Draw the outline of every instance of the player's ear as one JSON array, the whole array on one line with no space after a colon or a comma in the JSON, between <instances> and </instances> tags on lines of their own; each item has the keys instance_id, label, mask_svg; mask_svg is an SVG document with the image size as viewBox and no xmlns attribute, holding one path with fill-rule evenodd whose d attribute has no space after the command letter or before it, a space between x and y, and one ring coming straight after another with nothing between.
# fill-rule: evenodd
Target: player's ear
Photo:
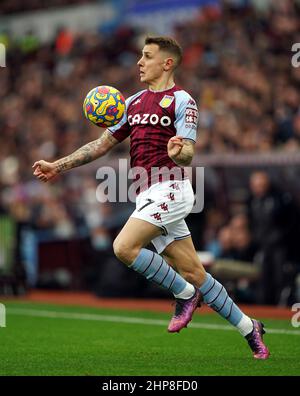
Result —
<instances>
[{"instance_id":1,"label":"player's ear","mask_svg":"<svg viewBox=\"0 0 300 396\"><path fill-rule=\"evenodd\" d=\"M174 59L170 57L169 57L165 59L164 66L164 70L167 71L168 71L174 68Z\"/></svg>"}]
</instances>

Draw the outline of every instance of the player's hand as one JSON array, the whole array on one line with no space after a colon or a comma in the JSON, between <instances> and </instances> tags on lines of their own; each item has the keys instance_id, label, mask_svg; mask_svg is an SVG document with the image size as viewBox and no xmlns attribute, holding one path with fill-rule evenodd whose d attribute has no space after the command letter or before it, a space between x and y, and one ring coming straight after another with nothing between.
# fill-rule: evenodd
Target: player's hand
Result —
<instances>
[{"instance_id":1,"label":"player's hand","mask_svg":"<svg viewBox=\"0 0 300 396\"><path fill-rule=\"evenodd\" d=\"M58 173L57 169L55 164L42 160L35 162L32 167L34 171L33 174L35 176L41 181L46 182L54 178Z\"/></svg>"},{"instance_id":2,"label":"player's hand","mask_svg":"<svg viewBox=\"0 0 300 396\"><path fill-rule=\"evenodd\" d=\"M179 136L175 136L171 138L170 138L168 142L167 148L168 154L171 159L175 159L180 153L184 145L183 138L184 137Z\"/></svg>"}]
</instances>

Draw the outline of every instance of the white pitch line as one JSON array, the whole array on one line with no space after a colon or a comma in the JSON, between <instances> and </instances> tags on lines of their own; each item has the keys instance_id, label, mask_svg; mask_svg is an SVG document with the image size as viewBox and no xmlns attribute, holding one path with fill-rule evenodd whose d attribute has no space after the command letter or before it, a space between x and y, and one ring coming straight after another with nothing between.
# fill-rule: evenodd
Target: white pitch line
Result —
<instances>
[{"instance_id":1,"label":"white pitch line","mask_svg":"<svg viewBox=\"0 0 300 396\"><path fill-rule=\"evenodd\" d=\"M69 319L111 322L148 325L163 326L167 326L169 322L165 320L132 317L94 314L62 312L43 310L27 309L7 308L7 314L37 317L54 318ZM233 326L202 323L196 323L194 322L189 324L189 328L217 330L237 331ZM270 334L274 334L293 335L300 336L300 331L294 330L277 329L267 328L266 331Z\"/></svg>"}]
</instances>

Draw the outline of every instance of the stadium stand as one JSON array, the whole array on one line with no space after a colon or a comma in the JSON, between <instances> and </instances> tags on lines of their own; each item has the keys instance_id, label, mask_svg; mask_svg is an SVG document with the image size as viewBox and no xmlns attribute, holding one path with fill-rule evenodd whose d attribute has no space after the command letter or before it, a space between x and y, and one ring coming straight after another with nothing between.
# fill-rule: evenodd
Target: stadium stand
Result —
<instances>
[{"instance_id":1,"label":"stadium stand","mask_svg":"<svg viewBox=\"0 0 300 396\"><path fill-rule=\"evenodd\" d=\"M98 0L49 0L51 1L43 0L26 0L26 2L18 0L1 0L0 15L7 15L16 13L20 13L33 11L52 8L63 7L72 5L85 4L95 2Z\"/></svg>"},{"instance_id":2,"label":"stadium stand","mask_svg":"<svg viewBox=\"0 0 300 396\"><path fill-rule=\"evenodd\" d=\"M225 1L221 11L207 6L190 24L176 24L174 34L184 48L183 68L178 73L178 82L197 99L200 111L199 138L196 144L196 157L193 164L206 166L205 181L205 208L203 213L191 215L188 220L194 236L197 249L211 251L217 258L253 262L264 273L255 293L251 295L249 285L242 280L234 289L241 301L286 305L294 300L295 276L299 272L300 252L298 246L300 189L295 182L299 176L300 122L300 68L291 67L291 43L299 41L300 6L298 1L269 2L264 9L256 1L243 6L237 2ZM19 243L16 255L26 270L28 284L35 287L92 288L99 294L105 294L107 289L101 277L107 267L105 256L115 263L110 266L114 269L118 266L111 256L110 247L114 236L132 209L132 205L98 204L95 197L97 182L94 176L98 163L63 175L54 183L46 186L32 179L31 164L39 158L50 159L67 155L83 144L98 137L100 131L83 119L81 108L85 94L92 88L103 83L118 87L126 97L140 89L136 74L136 63L140 50L139 43L146 32L131 26L120 26L112 35L96 32L78 32L60 28L51 42L42 44L34 31L15 39L3 30L0 40L7 45L9 66L0 70L0 204L2 211L18 227ZM55 279L47 274L52 264L38 263L48 243L65 242L61 271ZM74 240L86 242L79 244L80 254L89 256L78 263L80 270L71 272L67 244ZM1 13L25 11L23 2L10 0L1 3ZM264 192L258 195L252 182L258 169L265 171L266 184ZM124 141L107 159L113 162L116 158L128 157L128 141ZM27 10L46 7L47 2L27 1ZM65 0L51 3L56 6L82 3L86 1ZM274 209L264 212L263 202L274 202ZM78 275L83 277L81 282L75 282ZM116 281L114 294L118 294Z\"/></svg>"}]
</instances>

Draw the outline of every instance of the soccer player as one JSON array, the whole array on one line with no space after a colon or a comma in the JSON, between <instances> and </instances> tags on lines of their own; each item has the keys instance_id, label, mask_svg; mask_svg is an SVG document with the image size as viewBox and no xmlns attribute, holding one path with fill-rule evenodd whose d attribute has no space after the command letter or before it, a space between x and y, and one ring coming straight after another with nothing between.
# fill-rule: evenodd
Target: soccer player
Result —
<instances>
[{"instance_id":1,"label":"soccer player","mask_svg":"<svg viewBox=\"0 0 300 396\"><path fill-rule=\"evenodd\" d=\"M194 201L194 194L189 180L185 176L183 168L191 163L194 153L198 115L196 103L190 95L175 84L174 73L182 58L182 50L176 41L167 37L147 37L138 64L141 83L147 84L147 88L126 99L126 111L120 123L104 131L100 138L87 144L68 156L51 163L41 160L34 163L34 175L40 180L46 182L62 172L90 162L106 154L117 144L129 136L131 140L130 151L132 168L141 167L145 170L136 201L136 208L115 240L113 246L115 254L122 262L148 279L173 293L176 300L176 309L168 327L168 332L178 332L189 323L195 310L202 300L238 329L246 339L256 359L268 359L269 352L263 341L264 328L262 323L245 315L232 300L223 286L205 271L197 255L187 226L184 219L192 209ZM158 252L156 253L145 248L151 241Z\"/></svg>"}]
</instances>

